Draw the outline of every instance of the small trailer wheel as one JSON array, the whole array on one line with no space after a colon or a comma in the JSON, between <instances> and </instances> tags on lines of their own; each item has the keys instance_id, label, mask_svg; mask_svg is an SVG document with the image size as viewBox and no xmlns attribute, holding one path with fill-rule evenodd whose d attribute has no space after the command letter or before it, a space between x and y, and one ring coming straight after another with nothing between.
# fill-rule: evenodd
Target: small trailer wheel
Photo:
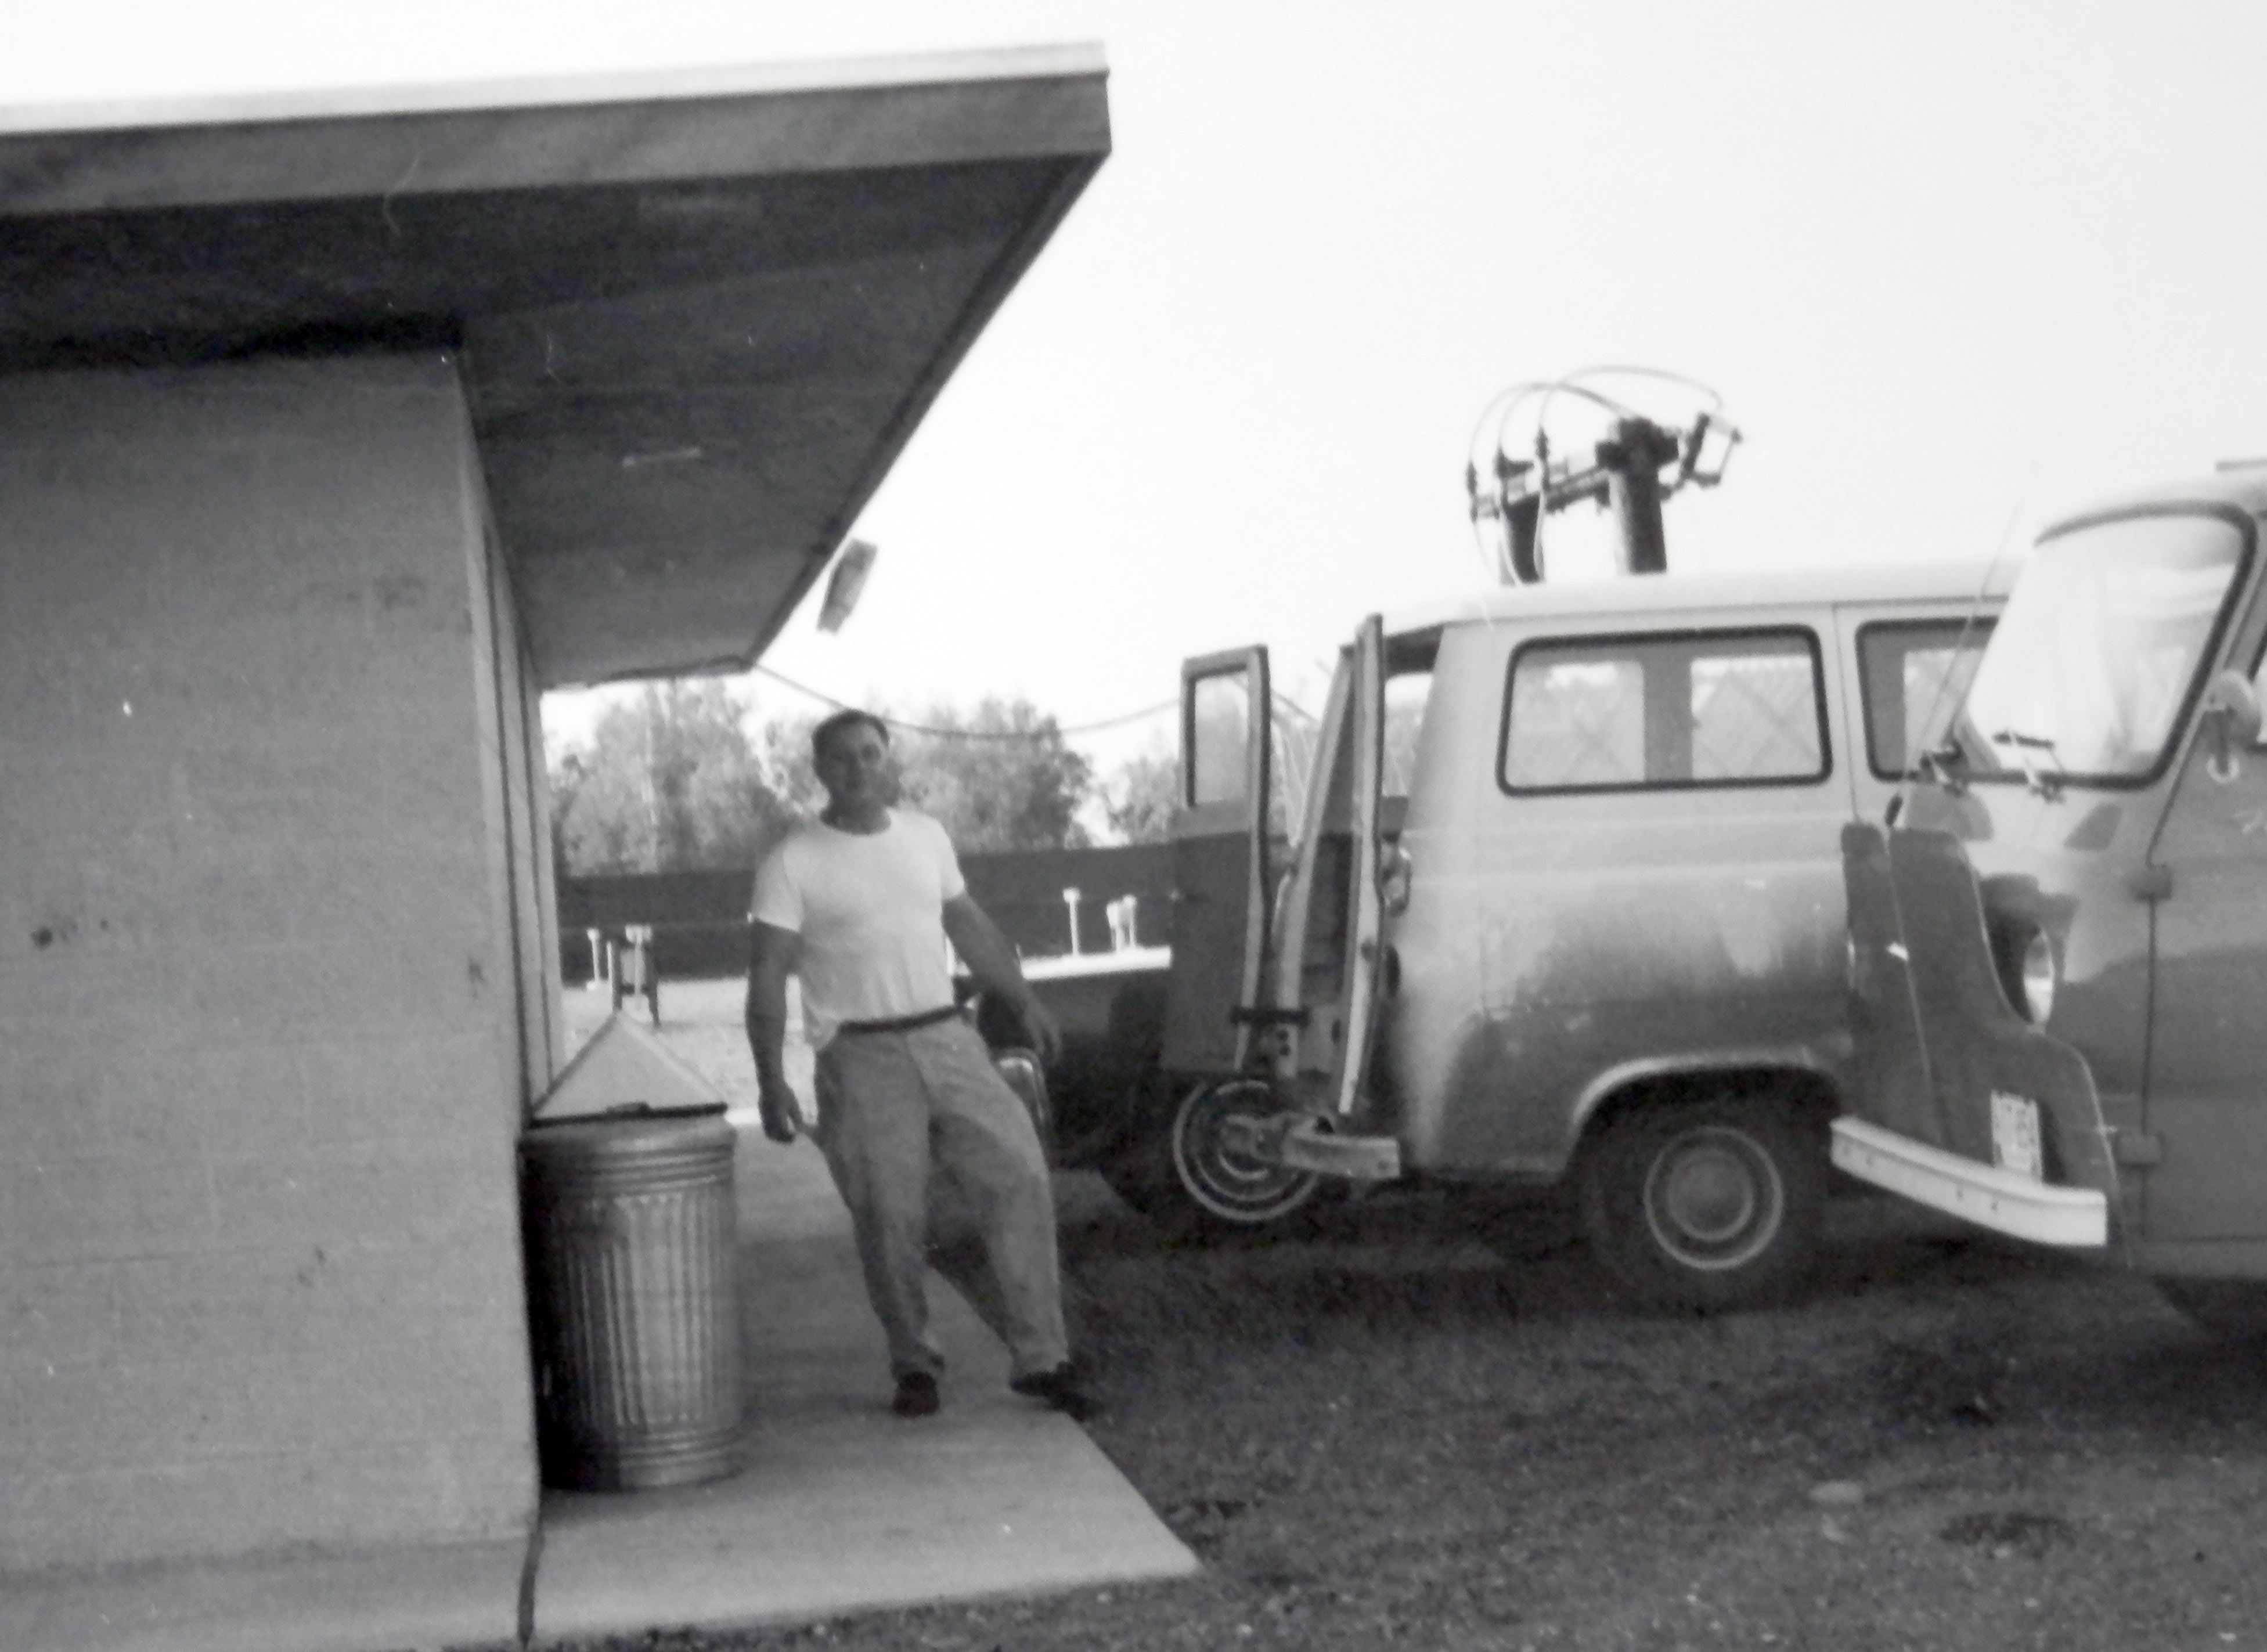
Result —
<instances>
[{"instance_id":1,"label":"small trailer wheel","mask_svg":"<svg viewBox=\"0 0 2267 1652\"><path fill-rule=\"evenodd\" d=\"M1223 1122L1239 1115L1274 1116L1282 1105L1266 1084L1255 1079L1200 1084L1175 1101L1170 1093L1154 1096L1134 1130L1097 1166L1118 1196L1175 1241L1192 1242L1259 1230L1291 1216L1336 1186L1329 1178L1258 1161L1237 1150L1224 1136Z\"/></svg>"},{"instance_id":2,"label":"small trailer wheel","mask_svg":"<svg viewBox=\"0 0 2267 1652\"><path fill-rule=\"evenodd\" d=\"M1258 1159L1238 1149L1223 1127L1232 1119L1275 1116L1282 1112L1281 1103L1264 1081L1243 1079L1199 1086L1182 1100L1173 1117L1170 1138L1173 1165L1184 1193L1207 1222L1231 1228L1253 1228L1276 1222L1297 1211L1314 1199L1323 1178L1312 1172L1294 1170Z\"/></svg>"}]
</instances>

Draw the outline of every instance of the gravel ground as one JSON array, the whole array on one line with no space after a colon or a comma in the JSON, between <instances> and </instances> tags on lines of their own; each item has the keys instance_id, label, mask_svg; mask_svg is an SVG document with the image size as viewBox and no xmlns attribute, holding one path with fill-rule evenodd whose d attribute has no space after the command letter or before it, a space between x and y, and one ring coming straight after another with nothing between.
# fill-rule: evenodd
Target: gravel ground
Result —
<instances>
[{"instance_id":1,"label":"gravel ground","mask_svg":"<svg viewBox=\"0 0 2267 1652\"><path fill-rule=\"evenodd\" d=\"M1883 1200L1840 1200L1827 1270L1810 1301L1778 1311L1698 1319L1641 1313L1593 1267L1552 1214L1431 1193L1389 1193L1317 1214L1292 1233L1204 1249L1171 1248L1086 1175L1060 1178L1072 1314L1107 1410L1091 1434L1208 1567L1185 1582L899 1612L757 1631L614 1639L605 1648L966 1649L1317 1648L1992 1649L2267 1647L2267 1352L2219 1343L2187 1325L2144 1282L1956 1229ZM666 1028L689 1055L730 1078L730 1041L715 1024Z\"/></svg>"}]
</instances>

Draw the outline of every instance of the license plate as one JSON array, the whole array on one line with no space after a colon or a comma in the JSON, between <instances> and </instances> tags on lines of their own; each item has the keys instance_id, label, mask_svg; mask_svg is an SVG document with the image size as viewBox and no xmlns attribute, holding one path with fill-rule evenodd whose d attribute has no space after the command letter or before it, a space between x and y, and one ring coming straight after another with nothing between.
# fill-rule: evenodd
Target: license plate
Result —
<instances>
[{"instance_id":1,"label":"license plate","mask_svg":"<svg viewBox=\"0 0 2267 1652\"><path fill-rule=\"evenodd\" d=\"M1994 1163L2000 1168L2036 1178L2043 1178L2043 1168L2038 1105L2032 1098L1996 1091L1992 1096L1992 1130Z\"/></svg>"}]
</instances>

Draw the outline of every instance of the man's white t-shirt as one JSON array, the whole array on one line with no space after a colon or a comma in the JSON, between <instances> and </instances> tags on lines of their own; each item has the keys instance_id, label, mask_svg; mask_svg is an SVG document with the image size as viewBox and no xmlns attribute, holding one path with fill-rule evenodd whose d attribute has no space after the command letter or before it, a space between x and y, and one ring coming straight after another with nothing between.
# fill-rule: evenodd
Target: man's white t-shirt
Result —
<instances>
[{"instance_id":1,"label":"man's white t-shirt","mask_svg":"<svg viewBox=\"0 0 2267 1652\"><path fill-rule=\"evenodd\" d=\"M884 830L869 834L845 832L815 820L796 827L767 855L756 876L750 918L800 935L796 972L800 979L807 1040L814 1048L826 1043L840 1022L905 1017L950 1006L954 997L941 909L966 888L950 838L938 822L913 810L893 808Z\"/></svg>"}]
</instances>

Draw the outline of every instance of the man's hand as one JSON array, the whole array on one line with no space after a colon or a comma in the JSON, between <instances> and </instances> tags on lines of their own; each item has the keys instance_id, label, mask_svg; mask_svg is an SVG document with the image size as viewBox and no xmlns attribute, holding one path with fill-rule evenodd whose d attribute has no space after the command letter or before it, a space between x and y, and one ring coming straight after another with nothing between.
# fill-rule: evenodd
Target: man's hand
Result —
<instances>
[{"instance_id":1,"label":"man's hand","mask_svg":"<svg viewBox=\"0 0 2267 1652\"><path fill-rule=\"evenodd\" d=\"M1060 1059L1062 1048L1062 1036L1058 1024L1053 1015L1036 995L1027 992L1016 1007L1027 1035L1039 1055L1045 1067L1053 1068Z\"/></svg>"},{"instance_id":2,"label":"man's hand","mask_svg":"<svg viewBox=\"0 0 2267 1652\"><path fill-rule=\"evenodd\" d=\"M783 1085L777 1087L765 1087L759 1090L759 1109L762 1127L767 1137L774 1142L787 1143L794 1142L800 1133L800 1112L792 1091Z\"/></svg>"},{"instance_id":3,"label":"man's hand","mask_svg":"<svg viewBox=\"0 0 2267 1652\"><path fill-rule=\"evenodd\" d=\"M1061 1055L1061 1033L1052 1014L1040 1003L1023 978L1014 948L972 899L965 892L943 903L943 921L949 939L980 987L999 995L1015 1008L1044 1064L1052 1066Z\"/></svg>"}]
</instances>

